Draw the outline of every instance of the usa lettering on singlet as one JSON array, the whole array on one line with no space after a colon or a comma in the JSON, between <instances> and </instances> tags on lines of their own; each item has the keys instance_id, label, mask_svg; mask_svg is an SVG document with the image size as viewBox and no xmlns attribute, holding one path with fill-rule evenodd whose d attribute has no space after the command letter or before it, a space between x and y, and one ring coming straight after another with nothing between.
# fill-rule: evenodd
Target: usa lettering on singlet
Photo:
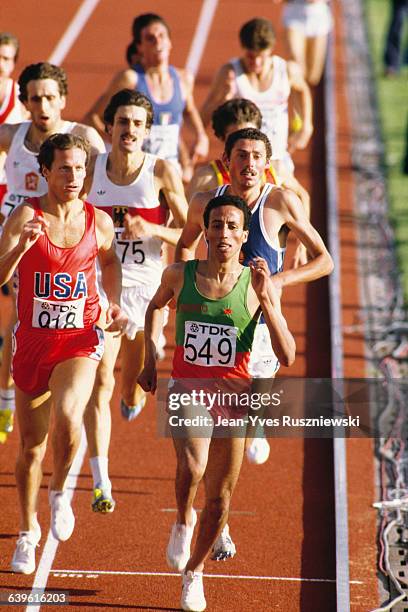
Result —
<instances>
[{"instance_id":1,"label":"usa lettering on singlet","mask_svg":"<svg viewBox=\"0 0 408 612\"><path fill-rule=\"evenodd\" d=\"M96 287L95 261L98 253L98 248L95 230L95 210L90 204L84 202L85 216L85 230L80 241L71 248L60 247L51 242L47 234L42 235L19 262L15 275L18 329L23 330L50 332L72 332L89 328L96 322L100 314L99 298ZM42 216L38 198L27 200L33 205L36 216Z\"/></svg>"},{"instance_id":2,"label":"usa lettering on singlet","mask_svg":"<svg viewBox=\"0 0 408 612\"><path fill-rule=\"evenodd\" d=\"M123 186L114 184L107 175L106 168L109 153L98 154L96 159L92 184L87 200L95 206L102 209L112 217L115 228L115 248L122 265L122 287L131 287L141 284L148 286L159 286L162 270L162 261L161 257L162 241L158 238L146 236L139 236L131 240L123 238L124 226L124 218L126 214L133 216L138 215L147 221L162 225L166 224L168 209L159 202L154 184L154 169L157 157L146 153L141 170L136 178L131 184Z\"/></svg>"},{"instance_id":3,"label":"usa lettering on singlet","mask_svg":"<svg viewBox=\"0 0 408 612\"><path fill-rule=\"evenodd\" d=\"M8 152L5 164L5 168L7 179L7 190L2 203L1 212L6 218L10 215L14 208L24 202L27 198L38 197L46 194L48 190L46 180L40 173L37 158L37 153L30 151L25 144L25 140L29 129L31 125L31 120L20 124L14 136ZM60 133L71 133L77 123L65 121L60 129Z\"/></svg>"},{"instance_id":4,"label":"usa lettering on singlet","mask_svg":"<svg viewBox=\"0 0 408 612\"><path fill-rule=\"evenodd\" d=\"M267 90L260 92L254 89L245 73L241 62L239 58L232 59L230 62L235 73L236 92L235 96L249 99L255 103L261 111L263 120L261 129L268 137L272 146L272 159L280 160L284 158L287 150L289 120L288 122L288 100L290 93L290 87L286 61L278 56L272 56L273 75L271 84Z\"/></svg>"},{"instance_id":5,"label":"usa lettering on singlet","mask_svg":"<svg viewBox=\"0 0 408 612\"><path fill-rule=\"evenodd\" d=\"M155 155L161 158L177 163L178 161L178 145L180 128L182 123L185 101L183 98L181 89L180 78L176 70L173 66L169 66L169 71L173 86L173 94L169 101L165 102L157 102L149 89L144 69L141 65L137 64L133 67L137 75L138 80L136 89L147 96L150 100L153 106L154 118L153 124L147 137L144 142L143 149L147 152Z\"/></svg>"}]
</instances>

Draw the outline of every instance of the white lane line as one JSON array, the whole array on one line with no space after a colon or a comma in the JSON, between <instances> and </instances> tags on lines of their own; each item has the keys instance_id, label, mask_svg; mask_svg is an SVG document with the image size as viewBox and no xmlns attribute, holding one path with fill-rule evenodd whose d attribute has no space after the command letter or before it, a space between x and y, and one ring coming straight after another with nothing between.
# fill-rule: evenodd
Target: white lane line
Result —
<instances>
[{"instance_id":1,"label":"white lane line","mask_svg":"<svg viewBox=\"0 0 408 612\"><path fill-rule=\"evenodd\" d=\"M36 573L32 588L32 593L39 597L44 592L59 543L53 536L49 530L48 535ZM72 500L78 479L87 449L87 442L84 428L82 428L80 445L67 478L66 485L68 490L67 494L70 501ZM26 612L36 612L40 610L40 603L38 606L32 605L27 606Z\"/></svg>"},{"instance_id":2,"label":"white lane line","mask_svg":"<svg viewBox=\"0 0 408 612\"><path fill-rule=\"evenodd\" d=\"M179 577L181 575L173 572L141 572L124 571L84 570L77 570L59 569L57 570L51 570L53 577L64 577L75 574L77 578L80 575L87 574L92 576L97 575L140 576ZM326 583L335 583L336 579L313 578L291 577L269 576L235 575L211 574L204 574L205 578L224 579L253 580L268 581L284 581L303 582ZM350 584L365 584L361 581L355 580L350 582Z\"/></svg>"},{"instance_id":3,"label":"white lane line","mask_svg":"<svg viewBox=\"0 0 408 612\"><path fill-rule=\"evenodd\" d=\"M252 516L256 515L256 511L236 510L229 510L229 515L241 515ZM169 513L174 513L178 512L176 508L163 508L159 510L162 512ZM195 509L197 513L201 513L203 509L197 508L195 508Z\"/></svg>"},{"instance_id":4,"label":"white lane line","mask_svg":"<svg viewBox=\"0 0 408 612\"><path fill-rule=\"evenodd\" d=\"M214 16L218 4L218 0L204 0L202 6L200 14L186 63L186 69L192 73L195 77L198 71L207 40Z\"/></svg>"},{"instance_id":5,"label":"white lane line","mask_svg":"<svg viewBox=\"0 0 408 612\"><path fill-rule=\"evenodd\" d=\"M56 65L60 65L63 61L77 39L89 18L96 7L100 0L83 0L83 1L62 37L48 59L49 62Z\"/></svg>"}]
</instances>

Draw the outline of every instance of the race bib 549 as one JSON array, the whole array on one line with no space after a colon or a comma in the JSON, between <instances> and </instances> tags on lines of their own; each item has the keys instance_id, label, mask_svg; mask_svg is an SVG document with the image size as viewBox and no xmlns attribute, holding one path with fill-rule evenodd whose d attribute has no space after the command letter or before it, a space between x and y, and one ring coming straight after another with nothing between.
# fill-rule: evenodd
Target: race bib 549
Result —
<instances>
[{"instance_id":1,"label":"race bib 549","mask_svg":"<svg viewBox=\"0 0 408 612\"><path fill-rule=\"evenodd\" d=\"M185 321L184 348L184 360L197 365L207 367L212 366L233 367L235 363L236 347L238 328L232 326L213 323L205 323L193 321Z\"/></svg>"}]
</instances>

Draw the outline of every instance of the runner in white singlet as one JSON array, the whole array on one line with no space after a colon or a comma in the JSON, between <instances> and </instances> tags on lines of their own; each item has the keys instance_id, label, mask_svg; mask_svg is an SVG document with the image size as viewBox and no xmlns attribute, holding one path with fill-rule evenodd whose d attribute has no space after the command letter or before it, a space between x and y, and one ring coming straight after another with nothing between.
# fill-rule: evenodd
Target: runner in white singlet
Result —
<instances>
[{"instance_id":1,"label":"runner in white singlet","mask_svg":"<svg viewBox=\"0 0 408 612\"><path fill-rule=\"evenodd\" d=\"M152 106L148 98L139 92L125 88L113 96L104 112L105 124L112 141L112 152L97 156L88 178L88 201L109 213L115 225L116 251L122 264L122 306L127 314L129 322L124 336L120 339L111 334L106 334L107 349L99 368L94 391L85 416L88 429L92 429L92 419L103 422L105 435L99 438L97 448L93 449L95 454L95 469L99 469L100 480L94 484L93 509L102 513L111 512L114 508L107 466L111 421L109 403L114 387L114 367L119 348L121 348L121 414L128 420L134 419L145 404L145 394L136 381L143 365L144 345L144 320L146 309L160 282L162 271L162 243L176 244L187 216L187 206L181 181L177 171L171 163L144 152L142 146L151 126L153 113ZM168 227L169 215L173 217L173 227Z\"/></svg>"}]
</instances>

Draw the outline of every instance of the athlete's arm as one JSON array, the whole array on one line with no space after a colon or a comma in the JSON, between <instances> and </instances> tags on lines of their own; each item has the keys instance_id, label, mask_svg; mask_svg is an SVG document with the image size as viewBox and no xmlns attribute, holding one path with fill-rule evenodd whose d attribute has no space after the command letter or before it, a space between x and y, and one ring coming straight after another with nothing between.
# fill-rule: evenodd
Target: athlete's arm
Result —
<instances>
[{"instance_id":1,"label":"athlete's arm","mask_svg":"<svg viewBox=\"0 0 408 612\"><path fill-rule=\"evenodd\" d=\"M155 163L154 176L155 185L160 198L164 199L172 215L173 219L171 226L162 225L146 221L141 216L137 215L133 217L126 215L124 224L125 230L123 237L127 239L132 239L139 236L145 236L156 237L172 246L176 245L181 233L181 229L185 223L187 215L188 204L185 198L183 185L177 169L170 162L159 159Z\"/></svg>"},{"instance_id":2,"label":"athlete's arm","mask_svg":"<svg viewBox=\"0 0 408 612\"><path fill-rule=\"evenodd\" d=\"M14 273L19 263L23 256L35 243L44 232L45 228L49 226L48 221L42 217L34 217L32 207L27 205L20 205L12 213L5 224L2 235L0 239L0 286L8 282Z\"/></svg>"},{"instance_id":3,"label":"athlete's arm","mask_svg":"<svg viewBox=\"0 0 408 612\"><path fill-rule=\"evenodd\" d=\"M187 261L193 259L195 255L195 252L203 231L203 214L205 207L211 196L209 193L197 193L190 202L188 210L187 219L176 247L175 254L175 261Z\"/></svg>"},{"instance_id":4,"label":"athlete's arm","mask_svg":"<svg viewBox=\"0 0 408 612\"><path fill-rule=\"evenodd\" d=\"M127 318L120 307L122 280L121 265L115 251L114 242L114 227L111 218L105 212L95 208L95 217L96 231L99 250L98 256L102 277L102 285L108 299L109 305L106 315L107 330L111 331L124 331L127 323Z\"/></svg>"},{"instance_id":5,"label":"athlete's arm","mask_svg":"<svg viewBox=\"0 0 408 612\"><path fill-rule=\"evenodd\" d=\"M289 137L288 142L290 153L296 149L302 149L306 147L313 132L312 107L312 101L310 89L304 77L300 67L295 61L288 61L287 66L289 81L294 100L294 105L299 114L302 121L302 128L297 132L292 133Z\"/></svg>"},{"instance_id":6,"label":"athlete's arm","mask_svg":"<svg viewBox=\"0 0 408 612\"><path fill-rule=\"evenodd\" d=\"M13 138L16 132L20 125L21 124L10 124L4 123L6 124L0 125L0 151L8 152Z\"/></svg>"},{"instance_id":7,"label":"athlete's arm","mask_svg":"<svg viewBox=\"0 0 408 612\"><path fill-rule=\"evenodd\" d=\"M195 193L208 191L217 188L217 179L213 169L210 164L206 164L198 167L195 171L191 181L189 183L186 188L187 199L191 200Z\"/></svg>"},{"instance_id":8,"label":"athlete's arm","mask_svg":"<svg viewBox=\"0 0 408 612\"><path fill-rule=\"evenodd\" d=\"M200 112L203 124L206 126L210 123L213 111L219 106L225 102L233 98L236 93L235 88L235 74L231 64L224 64L215 77L208 95L202 107Z\"/></svg>"},{"instance_id":9,"label":"athlete's arm","mask_svg":"<svg viewBox=\"0 0 408 612\"><path fill-rule=\"evenodd\" d=\"M196 140L192 154L192 163L194 164L207 157L209 149L209 141L199 113L195 104L193 95L194 79L193 75L183 70L181 77L185 92L185 107L183 115L186 123L192 130L195 135Z\"/></svg>"},{"instance_id":10,"label":"athlete's arm","mask_svg":"<svg viewBox=\"0 0 408 612\"><path fill-rule=\"evenodd\" d=\"M116 75L114 77L107 89L97 100L85 116L83 122L93 127L94 127L103 138L107 140L107 135L105 131L105 125L103 121L103 113L112 96L123 88L135 89L137 82L137 75L135 71L129 68L120 72Z\"/></svg>"},{"instance_id":11,"label":"athlete's arm","mask_svg":"<svg viewBox=\"0 0 408 612\"><path fill-rule=\"evenodd\" d=\"M282 217L283 224L288 226L299 240L306 247L310 260L309 262L295 269L291 269L278 273L273 276L273 280L274 284L278 284L282 287L288 285L294 285L303 282L309 282L331 273L333 269L333 262L331 257L327 250L321 237L317 231L311 224L299 199L291 190L282 190L280 194L279 200L275 200L274 208L279 210ZM264 213L268 214L273 195L272 193L268 198Z\"/></svg>"},{"instance_id":12,"label":"athlete's arm","mask_svg":"<svg viewBox=\"0 0 408 612\"><path fill-rule=\"evenodd\" d=\"M256 257L249 264L251 271L251 281L252 287L249 288L248 295L248 307L251 313L260 304L270 335L273 349L280 363L287 367L294 363L296 351L296 346L294 338L288 328L287 323L281 311L280 299L278 291L271 281L270 273L266 261L262 258Z\"/></svg>"},{"instance_id":13,"label":"athlete's arm","mask_svg":"<svg viewBox=\"0 0 408 612\"><path fill-rule=\"evenodd\" d=\"M179 263L168 266L163 272L161 282L147 309L145 317L144 335L145 343L145 355L144 368L138 378L138 382L144 391L154 393L157 386L157 372L156 367L157 345L158 339L163 326L163 309L172 299L177 297L184 279L184 263Z\"/></svg>"},{"instance_id":14,"label":"athlete's arm","mask_svg":"<svg viewBox=\"0 0 408 612\"><path fill-rule=\"evenodd\" d=\"M102 138L94 128L87 125L82 124L78 124L72 132L83 137L88 141L91 147L91 153L94 155L105 152L106 150L105 144Z\"/></svg>"}]
</instances>

